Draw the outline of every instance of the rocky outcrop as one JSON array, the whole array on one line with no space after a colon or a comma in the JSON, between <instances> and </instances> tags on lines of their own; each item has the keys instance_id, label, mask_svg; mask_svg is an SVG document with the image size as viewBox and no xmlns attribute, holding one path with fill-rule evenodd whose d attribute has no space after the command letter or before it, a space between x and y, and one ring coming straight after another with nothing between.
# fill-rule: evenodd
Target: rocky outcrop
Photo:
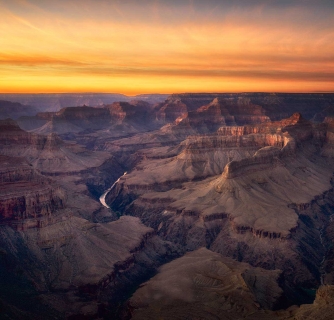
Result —
<instances>
[{"instance_id":1,"label":"rocky outcrop","mask_svg":"<svg viewBox=\"0 0 334 320\"><path fill-rule=\"evenodd\" d=\"M109 105L103 105L99 107L90 107L86 106L76 107L66 107L57 112L46 112L37 114L35 118L36 122L47 121L43 126L32 130L37 133L46 134L54 132L58 134L78 134L89 133L100 130L107 130L112 137L112 132L116 130L115 135L127 135L139 132L150 130L157 128L157 124L155 123L151 105L143 101L131 101L131 103L125 102L115 102ZM23 126L28 122L26 118Z\"/></svg>"},{"instance_id":2,"label":"rocky outcrop","mask_svg":"<svg viewBox=\"0 0 334 320\"><path fill-rule=\"evenodd\" d=\"M0 154L15 157L24 157L32 164L34 168L39 170L45 174L72 174L92 168L101 166L111 155L101 152L92 152L74 143L69 144L60 139L58 135L54 133L46 135L42 135L25 131L19 128L16 122L10 119L0 121Z\"/></svg>"},{"instance_id":3,"label":"rocky outcrop","mask_svg":"<svg viewBox=\"0 0 334 320\"><path fill-rule=\"evenodd\" d=\"M204 319L238 319L245 318L254 320L259 319L289 320L316 319L324 320L331 319L334 308L334 286L322 286L317 291L314 303L300 306L293 306L286 310L270 311L276 304L268 303L268 299L278 299L283 290L278 285L280 281L278 275L259 268L253 268L246 264L235 262L204 249L200 249L164 266L158 274L136 291L128 304L127 310L132 319L144 319L169 318L200 317ZM210 272L206 271L210 265ZM203 267L205 261L207 266Z\"/></svg>"},{"instance_id":4,"label":"rocky outcrop","mask_svg":"<svg viewBox=\"0 0 334 320\"><path fill-rule=\"evenodd\" d=\"M177 134L201 133L206 133L215 132L219 127L227 125L230 126L236 125L253 124L267 122L270 120L264 113L264 112L260 106L253 105L248 99L241 98L235 99L225 99L215 98L212 102L207 105L201 107L194 111L189 111L186 109L175 121L174 125L168 129Z\"/></svg>"},{"instance_id":5,"label":"rocky outcrop","mask_svg":"<svg viewBox=\"0 0 334 320\"><path fill-rule=\"evenodd\" d=\"M65 191L50 180L42 176L27 163L24 159L0 156L0 162L1 166L0 173L0 219L1 223L9 224L18 228L39 227L44 223L38 218L49 218L56 214L55 212L64 208L67 197Z\"/></svg>"},{"instance_id":6,"label":"rocky outcrop","mask_svg":"<svg viewBox=\"0 0 334 320\"><path fill-rule=\"evenodd\" d=\"M173 97L169 97L164 103L159 104L156 108L157 112L156 113L156 119L161 122L164 123L172 122L179 117L186 113L188 110L187 106L180 100L182 99L174 99Z\"/></svg>"},{"instance_id":7,"label":"rocky outcrop","mask_svg":"<svg viewBox=\"0 0 334 320\"><path fill-rule=\"evenodd\" d=\"M232 161L226 165L223 173L223 177L227 179L231 179L240 176L246 175L252 172L262 171L263 170L272 169L280 165L284 165L279 158L280 153L280 149L273 147L264 147L255 153L255 155L251 158L247 158L242 160L236 161ZM221 190L217 189L218 193Z\"/></svg>"},{"instance_id":8,"label":"rocky outcrop","mask_svg":"<svg viewBox=\"0 0 334 320\"><path fill-rule=\"evenodd\" d=\"M231 162L227 164L222 175L228 179L244 175L250 172L254 172L276 167L278 165L282 165L280 158L288 156L290 157L294 155L298 145L313 138L315 144L319 144L322 145L325 139L325 133L322 127L316 128L312 126L310 122L306 121L298 112L288 119L273 123L268 126L274 128L276 127L277 134L267 134L263 136L266 138L268 147L264 147L256 152L253 157ZM246 140L245 145L249 145L249 141ZM262 137L263 135L255 135L258 137Z\"/></svg>"},{"instance_id":9,"label":"rocky outcrop","mask_svg":"<svg viewBox=\"0 0 334 320\"><path fill-rule=\"evenodd\" d=\"M315 319L324 320L329 319L332 317L334 310L334 286L321 286L317 291L315 300L313 304L305 305L300 306L300 308L293 308L291 312L292 314L290 319L303 320L310 320Z\"/></svg>"},{"instance_id":10,"label":"rocky outcrop","mask_svg":"<svg viewBox=\"0 0 334 320\"><path fill-rule=\"evenodd\" d=\"M182 257L162 267L159 273L135 292L129 302L128 309L132 319L183 318L187 317L194 318L199 317L204 319L225 318L228 314L228 319L234 319L256 317L261 318L261 314L265 315L263 310L277 307L283 290L278 286L280 271L269 271L258 268L254 268L244 263L239 263L203 248L201 248Z\"/></svg>"},{"instance_id":11,"label":"rocky outcrop","mask_svg":"<svg viewBox=\"0 0 334 320\"><path fill-rule=\"evenodd\" d=\"M83 106L81 107L70 107L64 108L59 111L55 113L46 113L37 115L38 119L39 118L56 121L60 123L67 123L78 128L82 130L88 129L93 130L100 129L105 127L109 124L111 119L110 114L107 109L101 108L96 108Z\"/></svg>"},{"instance_id":12,"label":"rocky outcrop","mask_svg":"<svg viewBox=\"0 0 334 320\"><path fill-rule=\"evenodd\" d=\"M310 119L321 110L326 110L334 103L334 94L297 94L275 93L252 93L218 94L175 94L170 96L168 100L178 100L187 106L187 111L193 111L203 106L210 104L213 100L217 98L227 104L235 107L239 115L238 120L236 117L236 122L240 121L243 124L253 121L249 116L245 117L245 110L260 107L263 111L264 116L268 117L273 121L275 121L290 117L293 113L300 112L306 119Z\"/></svg>"},{"instance_id":13,"label":"rocky outcrop","mask_svg":"<svg viewBox=\"0 0 334 320\"><path fill-rule=\"evenodd\" d=\"M53 151L57 147L58 147L62 144L62 140L55 134L51 134L46 136L39 135L34 133L27 132L21 129L15 121L11 119L4 120L0 120L0 144L2 149L8 146L12 147L13 146L18 145L26 147L32 147L37 150L48 150Z\"/></svg>"},{"instance_id":14,"label":"rocky outcrop","mask_svg":"<svg viewBox=\"0 0 334 320\"><path fill-rule=\"evenodd\" d=\"M184 132L185 135L187 132L207 133L216 131L220 126L228 124L235 124L234 117L230 115L226 109L221 108L218 102L214 100L210 105L204 106L200 108L195 111L190 111L183 114L175 120L175 126L171 129L176 132Z\"/></svg>"},{"instance_id":15,"label":"rocky outcrop","mask_svg":"<svg viewBox=\"0 0 334 320\"><path fill-rule=\"evenodd\" d=\"M65 204L66 196L62 188L43 185L36 185L24 183L19 183L15 185L19 190L17 193L13 192L4 194L3 190L7 185L0 185L0 190L1 194L0 199L0 212L1 222L8 221L10 222L46 216L47 217L51 216L56 211L64 208ZM39 225L36 220L36 226Z\"/></svg>"},{"instance_id":16,"label":"rocky outcrop","mask_svg":"<svg viewBox=\"0 0 334 320\"><path fill-rule=\"evenodd\" d=\"M33 281L36 290L35 296L59 312L68 316L84 317L87 311L93 319L97 317L99 312L98 305L104 305L104 310L99 314L103 316L110 312L114 313L126 297L131 295L132 288L141 282L147 280L160 264L167 261L176 254L172 245L165 242L158 238L151 229L144 226L137 218L129 217L122 217L117 221L102 224L96 223L91 223L84 219L69 216L41 229L29 229L25 231L18 232L4 226L0 226L1 237L0 242L1 252L15 267L22 270L20 277L28 281ZM0 269L4 262L1 258ZM22 250L25 254L22 260ZM3 291L0 287L0 295Z\"/></svg>"},{"instance_id":17,"label":"rocky outcrop","mask_svg":"<svg viewBox=\"0 0 334 320\"><path fill-rule=\"evenodd\" d=\"M19 181L39 181L43 179L29 164L25 159L21 158L15 158L4 156L0 156L0 162L1 166L0 171L0 183L13 183Z\"/></svg>"},{"instance_id":18,"label":"rocky outcrop","mask_svg":"<svg viewBox=\"0 0 334 320\"><path fill-rule=\"evenodd\" d=\"M116 102L110 105L103 106L109 110L112 120L116 122L129 121L138 122L142 121L147 120L150 115L150 111L152 110L152 106L148 103L144 101L134 100L129 103L127 102Z\"/></svg>"}]
</instances>

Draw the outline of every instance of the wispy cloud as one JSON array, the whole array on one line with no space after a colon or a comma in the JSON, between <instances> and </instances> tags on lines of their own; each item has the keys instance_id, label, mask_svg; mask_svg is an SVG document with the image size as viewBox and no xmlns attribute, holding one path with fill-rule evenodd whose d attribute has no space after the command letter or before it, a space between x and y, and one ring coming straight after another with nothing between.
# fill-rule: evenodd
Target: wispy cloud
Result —
<instances>
[{"instance_id":1,"label":"wispy cloud","mask_svg":"<svg viewBox=\"0 0 334 320\"><path fill-rule=\"evenodd\" d=\"M161 84L156 81L165 78L166 90L172 90L179 79L186 91L207 85L206 91L210 91L213 85L220 84L222 92L232 88L257 88L262 92L266 86L266 80L282 88L290 88L292 83L296 91L306 87L310 90L326 84L326 91L331 84L334 91L334 6L331 1L319 0L316 6L314 1L240 0L229 1L207 0L181 0L177 1L155 0L129 0L125 1L109 0L66 0L53 1L31 0L0 1L0 43L1 47L0 62L1 67L0 76L17 91L23 90L26 83L21 79L31 74L30 88L33 83L38 87L38 81L53 85L63 83L65 91L70 80L81 89L99 84L108 85L111 91L124 85L123 92L129 91L127 84L132 84L131 91L136 86L156 91Z\"/></svg>"}]
</instances>

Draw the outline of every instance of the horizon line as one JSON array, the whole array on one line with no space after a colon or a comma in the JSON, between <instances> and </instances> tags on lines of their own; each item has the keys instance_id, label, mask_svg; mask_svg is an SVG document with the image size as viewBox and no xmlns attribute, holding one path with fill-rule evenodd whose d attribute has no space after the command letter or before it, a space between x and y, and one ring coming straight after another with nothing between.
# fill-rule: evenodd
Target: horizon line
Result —
<instances>
[{"instance_id":1,"label":"horizon line","mask_svg":"<svg viewBox=\"0 0 334 320\"><path fill-rule=\"evenodd\" d=\"M141 93L133 95L117 92L89 92L91 91L83 92L77 92L72 92L0 92L0 95L45 95L60 94L64 95L79 94L87 95L91 94L98 95L96 94L115 95L122 95L128 97L134 97L144 95L162 95L166 96L171 95L194 94L204 94L202 95L209 94L334 94L334 91L311 91L307 92L299 91L292 92L284 91L229 91L213 92L207 91L203 92L199 91L187 92L182 92L160 93Z\"/></svg>"}]
</instances>

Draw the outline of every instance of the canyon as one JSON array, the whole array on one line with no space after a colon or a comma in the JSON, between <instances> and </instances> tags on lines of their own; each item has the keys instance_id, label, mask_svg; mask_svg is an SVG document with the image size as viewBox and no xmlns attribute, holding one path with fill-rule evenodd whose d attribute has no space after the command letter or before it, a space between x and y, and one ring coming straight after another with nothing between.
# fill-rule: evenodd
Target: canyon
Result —
<instances>
[{"instance_id":1,"label":"canyon","mask_svg":"<svg viewBox=\"0 0 334 320\"><path fill-rule=\"evenodd\" d=\"M332 217L334 213L334 94L241 93L237 94L183 94L124 97L120 95L0 95L4 100L0 125L0 238L0 312L9 319L199 319L325 319L334 311L333 257L334 225Z\"/></svg>"}]
</instances>

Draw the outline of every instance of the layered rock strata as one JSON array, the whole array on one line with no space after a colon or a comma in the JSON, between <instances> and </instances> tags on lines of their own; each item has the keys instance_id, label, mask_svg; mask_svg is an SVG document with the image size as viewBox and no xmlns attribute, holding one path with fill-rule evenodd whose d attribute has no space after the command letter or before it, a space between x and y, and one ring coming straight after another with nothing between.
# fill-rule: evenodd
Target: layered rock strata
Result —
<instances>
[{"instance_id":1,"label":"layered rock strata","mask_svg":"<svg viewBox=\"0 0 334 320\"><path fill-rule=\"evenodd\" d=\"M207 94L174 94L168 97L165 103L158 105L157 109L164 109L166 105L182 105L184 111L186 105L186 111L194 111L201 107L208 105L216 99L223 102L228 107L235 109L230 113L234 116L237 116L242 124L252 121L251 116L255 110L260 111L265 116L274 121L290 117L293 113L298 112L302 113L307 119L311 119L316 114L320 111L328 109L333 104L334 100L333 94L296 94L274 93L251 93L229 94ZM255 113L256 117L260 113ZM171 116L174 114L171 111Z\"/></svg>"},{"instance_id":2,"label":"layered rock strata","mask_svg":"<svg viewBox=\"0 0 334 320\"><path fill-rule=\"evenodd\" d=\"M264 149L261 156L257 156L253 157L260 148L269 147L279 148L281 156L293 156L297 144L310 139L314 136L318 143L323 143L324 137L324 133L317 135L318 131L312 128L311 124L303 119L300 114L295 114L291 118L278 122L270 123L257 126L235 127L224 127L219 130L217 134L201 136L193 136L189 137L171 152L171 147L168 152L172 156L168 157L155 159L144 157L139 165L137 165L134 171L129 173L124 181L123 179L115 191L117 193L123 192L121 188L128 190L134 194L132 198L137 194L141 194L149 190L164 191L177 186L184 181L194 180L216 175L222 173L226 165L231 162L226 170L230 167L245 166L253 161L265 161L263 155ZM271 162L270 156L266 161ZM243 163L238 161L245 159ZM178 153L177 157L174 153Z\"/></svg>"},{"instance_id":3,"label":"layered rock strata","mask_svg":"<svg viewBox=\"0 0 334 320\"><path fill-rule=\"evenodd\" d=\"M34 170L32 166L28 164L26 160L19 158L0 156L0 218L1 224L7 224L19 229L23 229L35 227L40 227L50 222L55 216L57 211L65 207L67 196L64 190L51 180L44 177Z\"/></svg>"}]
</instances>

